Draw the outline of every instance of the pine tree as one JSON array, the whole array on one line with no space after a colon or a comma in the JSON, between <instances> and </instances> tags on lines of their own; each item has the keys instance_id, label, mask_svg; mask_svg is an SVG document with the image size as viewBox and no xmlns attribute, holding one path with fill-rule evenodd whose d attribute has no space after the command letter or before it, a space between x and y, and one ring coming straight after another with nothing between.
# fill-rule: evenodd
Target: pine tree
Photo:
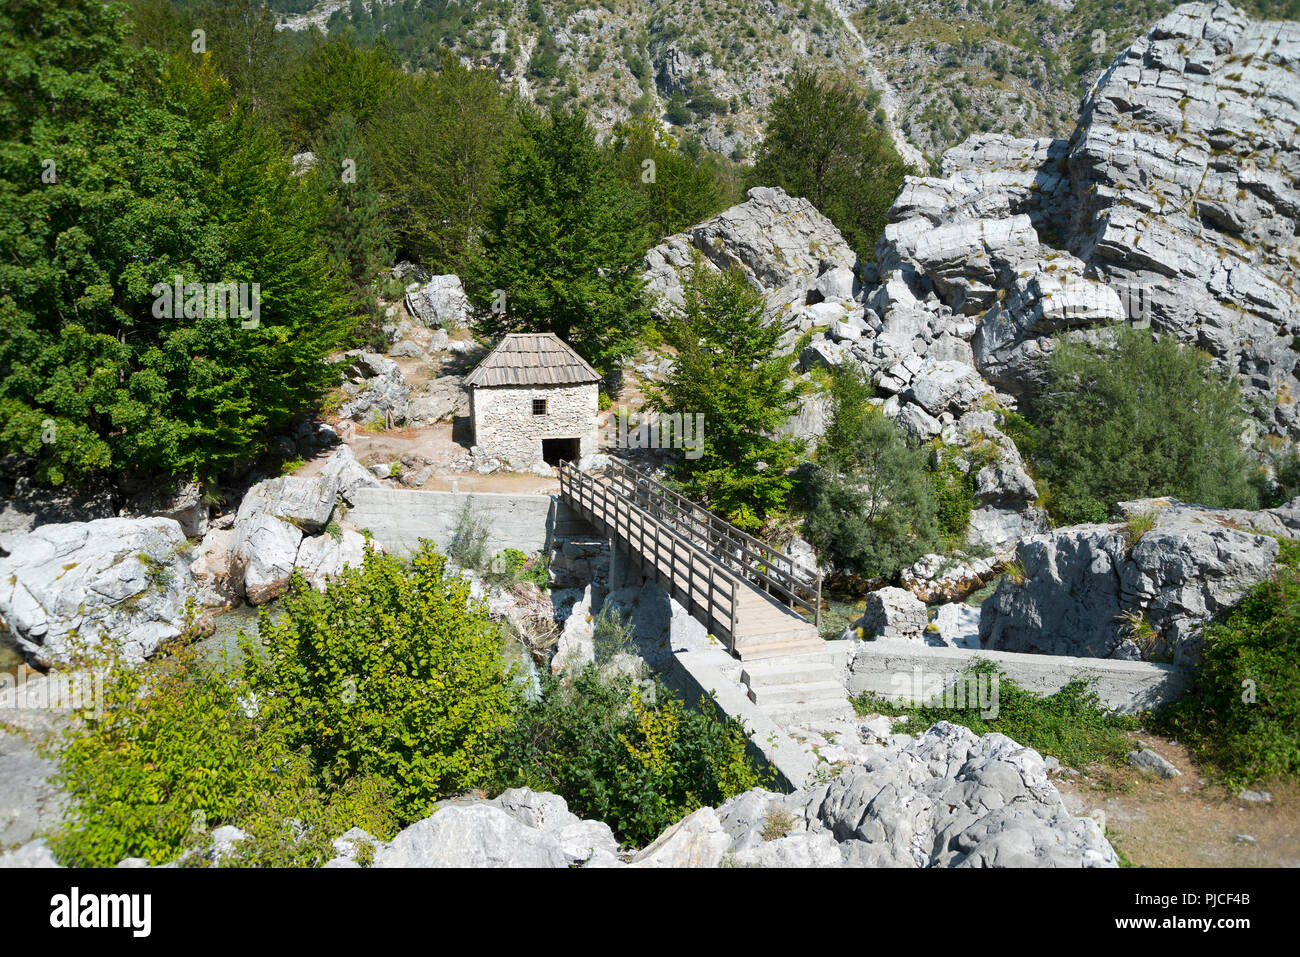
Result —
<instances>
[{"instance_id":1,"label":"pine tree","mask_svg":"<svg viewBox=\"0 0 1300 957\"><path fill-rule=\"evenodd\" d=\"M375 190L367 150L357 125L347 113L333 117L316 144L316 165L312 173L323 215L322 226L323 238L333 264L356 287L366 286L379 268L391 259L391 249L387 246L388 231L383 219L380 198Z\"/></svg>"},{"instance_id":2,"label":"pine tree","mask_svg":"<svg viewBox=\"0 0 1300 957\"><path fill-rule=\"evenodd\" d=\"M631 340L649 319L640 266L648 241L641 198L618 177L608 153L599 146L584 114L560 111L544 117L530 111L523 116L524 136L507 153L499 194L487 218L483 249L472 270L471 296L486 310L504 301L505 308L489 314L483 330L492 336L504 331L550 331L558 335L603 372L609 372L630 349Z\"/></svg>"},{"instance_id":3,"label":"pine tree","mask_svg":"<svg viewBox=\"0 0 1300 957\"><path fill-rule=\"evenodd\" d=\"M738 266L719 273L697 258L685 284L683 306L671 319L665 335L678 353L671 373L659 388L650 391L651 406L661 413L704 416L704 450L698 458L680 457L676 472L688 492L741 528L755 530L768 518L784 509L795 482L790 473L802 449L801 441L774 436L798 406L798 390L789 380L791 356L780 353L781 325L766 321L763 297L753 289Z\"/></svg>"}]
</instances>

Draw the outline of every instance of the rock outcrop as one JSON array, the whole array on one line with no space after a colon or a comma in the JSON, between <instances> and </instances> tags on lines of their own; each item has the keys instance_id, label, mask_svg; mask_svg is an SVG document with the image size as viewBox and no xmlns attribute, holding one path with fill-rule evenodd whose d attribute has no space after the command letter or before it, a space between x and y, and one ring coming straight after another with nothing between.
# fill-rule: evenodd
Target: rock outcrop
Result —
<instances>
[{"instance_id":1,"label":"rock outcrop","mask_svg":"<svg viewBox=\"0 0 1300 957\"><path fill-rule=\"evenodd\" d=\"M618 843L606 823L580 819L568 810L566 802L557 795L512 788L491 801L459 801L446 804L429 817L415 823L374 851L373 866L380 868L435 867L567 867L577 865L592 866L616 861Z\"/></svg>"},{"instance_id":2,"label":"rock outcrop","mask_svg":"<svg viewBox=\"0 0 1300 957\"><path fill-rule=\"evenodd\" d=\"M405 299L407 310L416 321L427 327L440 327L445 330L454 329L466 325L469 313L469 303L460 280L455 274L433 276L423 283L415 282L408 287Z\"/></svg>"},{"instance_id":3,"label":"rock outcrop","mask_svg":"<svg viewBox=\"0 0 1300 957\"><path fill-rule=\"evenodd\" d=\"M22 735L0 727L0 780L5 784L0 790L0 849L27 843L62 821L65 796L48 780L58 770L55 762L42 754ZM0 712L7 717L9 712Z\"/></svg>"},{"instance_id":4,"label":"rock outcrop","mask_svg":"<svg viewBox=\"0 0 1300 957\"><path fill-rule=\"evenodd\" d=\"M339 408L340 417L367 424L378 421L385 427L401 423L406 419L411 391L398 364L386 356L355 349L345 354L347 362L344 368L347 379L342 389L348 397Z\"/></svg>"},{"instance_id":5,"label":"rock outcrop","mask_svg":"<svg viewBox=\"0 0 1300 957\"><path fill-rule=\"evenodd\" d=\"M1016 575L1007 575L981 609L980 642L988 649L1093 657L1140 658L1171 658L1176 663L1190 663L1196 656L1201 624L1271 573L1279 548L1276 536L1297 534L1297 502L1283 509L1256 512L1198 507L1167 499L1150 499L1120 504L1119 514L1133 521L1064 527L1020 541L1015 553Z\"/></svg>"},{"instance_id":6,"label":"rock outcrop","mask_svg":"<svg viewBox=\"0 0 1300 957\"><path fill-rule=\"evenodd\" d=\"M901 588L889 586L868 593L863 616L848 626L843 636L847 639L856 638L867 640L911 640L920 641L927 624L927 613L925 605L911 592Z\"/></svg>"},{"instance_id":7,"label":"rock outcrop","mask_svg":"<svg viewBox=\"0 0 1300 957\"><path fill-rule=\"evenodd\" d=\"M812 334L797 359L799 371L858 366L885 399L882 408L915 442L934 443L937 456L979 469L967 543L974 552L1004 556L1018 540L1047 530L1037 491L1012 441L1000 429L1001 415L1039 392L1056 336L1102 344L1122 322L1154 329L1212 354L1221 365L1237 373L1258 430L1300 441L1300 382L1295 374L1300 328L1300 291L1294 283L1300 259L1300 143L1294 135L1300 116L1300 23L1255 23L1227 3L1191 3L1161 19L1102 74L1083 104L1077 128L1067 141L980 134L944 154L940 176L907 177L858 289L836 268L824 268L799 305L788 276L763 287L788 329L787 341ZM659 249L651 270L652 286L671 288L658 272L667 264L681 265L691 235ZM723 250L736 242L715 227L706 234ZM744 249L774 255L751 242ZM772 271L748 265L754 276Z\"/></svg>"},{"instance_id":8,"label":"rock outcrop","mask_svg":"<svg viewBox=\"0 0 1300 957\"><path fill-rule=\"evenodd\" d=\"M126 660L141 660L162 643L181 634L187 599L198 595L186 552L187 540L178 522L168 518L108 518L85 522L42 525L25 534L7 538L11 553L0 561L0 620L30 658L44 667L68 659L82 642L88 651L99 644L102 636L110 636Z\"/></svg>"},{"instance_id":9,"label":"rock outcrop","mask_svg":"<svg viewBox=\"0 0 1300 957\"><path fill-rule=\"evenodd\" d=\"M981 134L945 154L939 177L911 177L890 211L891 221L876 249L881 283L864 297L888 331L854 352L878 378L891 382L892 366L912 352L929 356L940 340L951 350L950 336L970 345L976 367L995 388L1018 395L1036 391L1054 334L1096 337L1117 321L1152 327L1212 353L1222 365L1238 373L1246 398L1260 400L1260 427L1300 439L1293 338L1300 329L1300 292L1295 285L1300 196L1295 184L1300 168L1300 23L1254 22L1227 3L1190 3L1175 9L1115 60L1086 97L1077 128L1069 140L1019 139L1000 134Z\"/></svg>"},{"instance_id":10,"label":"rock outcrop","mask_svg":"<svg viewBox=\"0 0 1300 957\"><path fill-rule=\"evenodd\" d=\"M648 252L644 264L647 285L655 310L662 312L682 305L682 279L693 267L693 257L698 254L703 268L724 269L737 266L743 270L751 285L765 296L770 314L776 315L809 301L809 290L814 290L813 302L828 298L826 292L848 301L853 296L857 258L834 225L806 199L793 197L776 187L754 187L747 192L747 201L668 239Z\"/></svg>"},{"instance_id":11,"label":"rock outcrop","mask_svg":"<svg viewBox=\"0 0 1300 957\"><path fill-rule=\"evenodd\" d=\"M347 565L358 566L364 557L365 539L358 529L333 521L338 500L349 504L356 490L381 484L371 472L359 464L348 446L339 446L316 476L291 476L263 481L246 492L228 537L208 551L208 538L201 548L205 574L219 579L224 560L229 588L252 604L262 604L284 593L294 570L299 569L310 583L321 589ZM208 537L220 534L216 529Z\"/></svg>"},{"instance_id":12,"label":"rock outcrop","mask_svg":"<svg viewBox=\"0 0 1300 957\"><path fill-rule=\"evenodd\" d=\"M229 545L231 576L238 590L250 603L261 604L279 595L287 588L304 536L321 533L331 518L339 488L339 479L331 474L309 478L285 477L265 481L248 490L239 507ZM320 555L312 558L319 564Z\"/></svg>"},{"instance_id":13,"label":"rock outcrop","mask_svg":"<svg viewBox=\"0 0 1300 957\"><path fill-rule=\"evenodd\" d=\"M883 749L826 783L788 795L753 789L715 808L699 808L667 829L639 853L622 853L606 824L577 818L559 796L517 788L490 801L452 801L383 845L357 831L330 866L355 867L353 847L360 840L372 842L375 867L647 867L1116 867L1117 858L1095 820L1070 816L1040 754L999 734L979 735L943 721L903 747Z\"/></svg>"}]
</instances>

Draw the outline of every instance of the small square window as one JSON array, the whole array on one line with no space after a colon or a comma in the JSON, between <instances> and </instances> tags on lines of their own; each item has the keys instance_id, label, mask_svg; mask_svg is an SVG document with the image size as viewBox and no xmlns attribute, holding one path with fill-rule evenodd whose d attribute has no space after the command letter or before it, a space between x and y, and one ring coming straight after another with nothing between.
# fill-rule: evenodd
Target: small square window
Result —
<instances>
[{"instance_id":1,"label":"small square window","mask_svg":"<svg viewBox=\"0 0 1300 957\"><path fill-rule=\"evenodd\" d=\"M545 415L547 412L547 400L543 399L534 399L532 402L532 411L534 415Z\"/></svg>"}]
</instances>

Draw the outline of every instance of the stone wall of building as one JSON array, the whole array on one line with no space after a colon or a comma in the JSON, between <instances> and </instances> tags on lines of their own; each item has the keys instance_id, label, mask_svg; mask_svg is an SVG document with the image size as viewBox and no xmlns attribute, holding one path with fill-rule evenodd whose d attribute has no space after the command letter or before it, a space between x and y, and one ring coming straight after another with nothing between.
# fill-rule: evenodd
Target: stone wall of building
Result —
<instances>
[{"instance_id":1,"label":"stone wall of building","mask_svg":"<svg viewBox=\"0 0 1300 957\"><path fill-rule=\"evenodd\" d=\"M512 467L526 467L543 461L542 440L549 438L579 438L582 457L597 452L598 386L595 382L577 385L555 386L480 386L471 391L471 408L476 456L498 458ZM533 415L533 399L546 399L548 411L543 415Z\"/></svg>"}]
</instances>

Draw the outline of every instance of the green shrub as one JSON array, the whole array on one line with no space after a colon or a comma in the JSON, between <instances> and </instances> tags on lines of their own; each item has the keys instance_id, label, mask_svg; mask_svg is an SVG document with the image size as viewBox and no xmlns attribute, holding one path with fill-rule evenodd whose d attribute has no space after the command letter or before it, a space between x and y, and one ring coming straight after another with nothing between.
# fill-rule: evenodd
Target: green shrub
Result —
<instances>
[{"instance_id":1,"label":"green shrub","mask_svg":"<svg viewBox=\"0 0 1300 957\"><path fill-rule=\"evenodd\" d=\"M1168 496L1212 506L1253 507L1258 503L1252 468L1239 442L1243 415L1234 379L1211 368L1209 357L1167 337L1153 338L1149 330L1119 329L1114 345L1095 347L1083 342L1060 341L1051 355L1047 386L1031 410L1041 439L1031 454L1052 492L1047 504L1057 522L1104 522L1117 502L1155 496Z\"/></svg>"},{"instance_id":2,"label":"green shrub","mask_svg":"<svg viewBox=\"0 0 1300 957\"><path fill-rule=\"evenodd\" d=\"M258 620L263 653L244 637L249 685L277 705L290 747L305 749L325 788L341 787L354 778L372 776L387 782L400 818L409 822L429 813L436 799L460 789L482 786L493 778L502 735L510 726L521 694L501 658L499 634L479 602L471 601L468 581L447 575L446 559L426 540L409 562L368 549L361 567L348 567L321 593L295 573L278 619L264 612Z\"/></svg>"},{"instance_id":3,"label":"green shrub","mask_svg":"<svg viewBox=\"0 0 1300 957\"><path fill-rule=\"evenodd\" d=\"M659 686L647 695L626 676L606 678L591 664L570 682L544 676L541 696L526 705L503 754L501 766L508 769L500 786L527 786L560 794L579 816L606 821L623 843L638 847L652 840L682 816L704 805L713 806L764 782L746 752L746 736L740 722L721 716L713 703L704 699L698 711L685 709L681 701Z\"/></svg>"},{"instance_id":4,"label":"green shrub","mask_svg":"<svg viewBox=\"0 0 1300 957\"><path fill-rule=\"evenodd\" d=\"M498 552L493 558L490 565L491 574L498 581L510 583L515 582L528 560L526 554L518 549L507 548Z\"/></svg>"},{"instance_id":5,"label":"green shrub","mask_svg":"<svg viewBox=\"0 0 1300 957\"><path fill-rule=\"evenodd\" d=\"M935 496L928 468L928 452L910 445L894 423L875 410L860 420L851 447L834 452L835 460L848 465L850 470L842 472L819 468L808 473L802 487L805 515L804 534L822 556L828 557L837 568L871 578L887 576L939 547L940 533Z\"/></svg>"},{"instance_id":6,"label":"green shrub","mask_svg":"<svg viewBox=\"0 0 1300 957\"><path fill-rule=\"evenodd\" d=\"M934 489L936 505L936 517L943 541L951 547L963 543L975 504L974 494L975 480L978 469L974 467L962 469L952 454L947 454L942 449L937 453L930 476Z\"/></svg>"},{"instance_id":7,"label":"green shrub","mask_svg":"<svg viewBox=\"0 0 1300 957\"><path fill-rule=\"evenodd\" d=\"M458 515L452 538L448 546L448 555L462 567L468 569L481 569L487 560L486 541L489 531L473 507L471 501L467 499Z\"/></svg>"},{"instance_id":8,"label":"green shrub","mask_svg":"<svg viewBox=\"0 0 1300 957\"><path fill-rule=\"evenodd\" d=\"M249 796L274 785L265 753L275 747L262 740L256 720L246 716L239 704L240 687L215 666L201 662L193 652L180 646L166 649L167 664L152 662L142 667L115 666L105 679L103 716L65 734L58 757L60 768L56 781L71 797L66 825L51 838L52 850L63 864L81 866L112 866L126 856L140 856L158 864L174 857L195 839L194 821L221 822L233 819Z\"/></svg>"},{"instance_id":9,"label":"green shrub","mask_svg":"<svg viewBox=\"0 0 1300 957\"><path fill-rule=\"evenodd\" d=\"M187 850L204 848L209 828L232 823L249 832L250 839L239 844L238 862L277 866L319 866L335 856L330 841L356 824L383 840L392 835L396 822L385 783L374 778L356 778L337 789L320 789L307 754L289 744L284 727L269 710L256 708L251 690L241 677L199 657L196 646L174 643L143 665L116 665L105 678L103 715L65 733L58 752L57 782L71 797L66 821L50 838L56 857L67 866L110 867L127 856L143 857L156 864L171 861Z\"/></svg>"},{"instance_id":10,"label":"green shrub","mask_svg":"<svg viewBox=\"0 0 1300 957\"><path fill-rule=\"evenodd\" d=\"M1195 756L1223 776L1231 784L1241 785L1272 776L1294 777L1300 773L1300 576L1294 564L1280 569L1275 579L1257 584L1206 629L1192 689L1186 696L1158 711L1153 720L1154 727L1184 742ZM1295 560L1294 548L1285 556Z\"/></svg>"},{"instance_id":11,"label":"green shrub","mask_svg":"<svg viewBox=\"0 0 1300 957\"><path fill-rule=\"evenodd\" d=\"M635 653L635 630L629 617L609 603L605 603L593 621L593 640L595 660L598 665L604 665L619 654Z\"/></svg>"},{"instance_id":12,"label":"green shrub","mask_svg":"<svg viewBox=\"0 0 1300 957\"><path fill-rule=\"evenodd\" d=\"M877 713L908 716L908 732L919 734L939 720L965 726L980 736L994 731L1081 770L1095 763L1117 766L1122 764L1132 746L1126 733L1138 726L1135 718L1106 711L1087 681L1073 681L1051 695L1041 696L1025 690L989 661L980 661L966 669L960 680L974 679L998 681L997 716L983 717L979 706L953 708L923 704L898 704L867 693L852 702L859 714Z\"/></svg>"}]
</instances>

